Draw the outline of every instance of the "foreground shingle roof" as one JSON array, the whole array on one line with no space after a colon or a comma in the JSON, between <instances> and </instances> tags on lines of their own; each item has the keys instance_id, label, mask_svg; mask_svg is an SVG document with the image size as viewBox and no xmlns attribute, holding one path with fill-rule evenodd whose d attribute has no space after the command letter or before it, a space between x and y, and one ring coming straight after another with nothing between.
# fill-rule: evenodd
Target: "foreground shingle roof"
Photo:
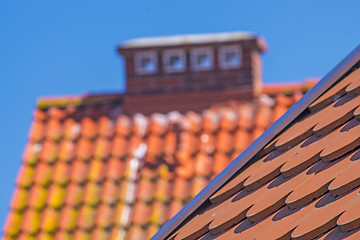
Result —
<instances>
[{"instance_id":1,"label":"foreground shingle roof","mask_svg":"<svg viewBox=\"0 0 360 240\"><path fill-rule=\"evenodd\" d=\"M225 239L229 240L234 239L260 240L264 239L360 239L360 116L360 69L354 67L347 76L339 80L301 113L294 121L276 136L222 186L213 194L165 239L179 240L184 239Z\"/></svg>"},{"instance_id":2,"label":"foreground shingle roof","mask_svg":"<svg viewBox=\"0 0 360 240\"><path fill-rule=\"evenodd\" d=\"M193 197L239 153L302 96L301 87L290 86L286 91L287 96L275 88L264 89L268 94L251 103L228 102L208 109L200 113L188 112L184 114L173 112L166 114L153 114L149 117L139 114L130 117L120 113L121 95L111 95L44 99L39 101L39 106L34 112L34 118L23 157L23 163L19 172L8 216L5 224L3 239L148 239L189 200Z\"/></svg>"}]
</instances>

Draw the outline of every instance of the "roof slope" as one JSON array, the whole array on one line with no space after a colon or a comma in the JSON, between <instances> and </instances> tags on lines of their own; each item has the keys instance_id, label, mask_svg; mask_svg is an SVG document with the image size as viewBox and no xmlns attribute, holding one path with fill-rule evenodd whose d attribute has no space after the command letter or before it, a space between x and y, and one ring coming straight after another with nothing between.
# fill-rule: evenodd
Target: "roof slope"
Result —
<instances>
[{"instance_id":1,"label":"roof slope","mask_svg":"<svg viewBox=\"0 0 360 240\"><path fill-rule=\"evenodd\" d=\"M257 239L360 239L360 123L360 69L353 67L351 73L339 80L316 100L311 104L288 126L274 138L253 157L222 186L213 194L182 223L167 239Z\"/></svg>"},{"instance_id":2,"label":"roof slope","mask_svg":"<svg viewBox=\"0 0 360 240\"><path fill-rule=\"evenodd\" d=\"M139 114L132 117L122 115L119 107L121 96L112 95L46 99L39 101L39 107L34 112L34 118L23 157L23 163L19 172L13 197L5 226L3 239L115 239L145 239L150 237L189 200L193 197L239 153L302 96L301 92L293 93L289 97L272 89L269 93L272 97L265 95L257 102L249 103L229 103L213 107L200 114L189 112L185 114L174 112L167 114L154 114L149 117Z\"/></svg>"}]
</instances>

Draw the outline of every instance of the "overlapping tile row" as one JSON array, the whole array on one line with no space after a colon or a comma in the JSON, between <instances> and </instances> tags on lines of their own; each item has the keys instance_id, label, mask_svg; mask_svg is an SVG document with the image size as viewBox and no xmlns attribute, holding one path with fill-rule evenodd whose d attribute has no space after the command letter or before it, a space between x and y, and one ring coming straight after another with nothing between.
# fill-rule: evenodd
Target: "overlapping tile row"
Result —
<instances>
[{"instance_id":1,"label":"overlapping tile row","mask_svg":"<svg viewBox=\"0 0 360 240\"><path fill-rule=\"evenodd\" d=\"M36 109L27 144L23 156L23 163L19 172L10 208L4 229L3 239L148 239L190 199L196 195L203 187L252 141L260 135L268 126L297 100L301 94L289 96L278 94L274 99L264 95L258 102L245 104L226 104L209 109L200 114L190 112L183 114L176 112L165 114L154 114L148 117L138 114L132 117L119 114L118 106L109 104L81 106L52 107L47 109ZM139 150L143 149L143 154L136 154Z\"/></svg>"},{"instance_id":2,"label":"overlapping tile row","mask_svg":"<svg viewBox=\"0 0 360 240\"><path fill-rule=\"evenodd\" d=\"M245 168L241 170L216 192L186 222L167 238L172 240L187 239L250 239L360 239L360 116L360 69L354 71L339 81L310 105L308 109L265 147L266 151L262 150Z\"/></svg>"}]
</instances>

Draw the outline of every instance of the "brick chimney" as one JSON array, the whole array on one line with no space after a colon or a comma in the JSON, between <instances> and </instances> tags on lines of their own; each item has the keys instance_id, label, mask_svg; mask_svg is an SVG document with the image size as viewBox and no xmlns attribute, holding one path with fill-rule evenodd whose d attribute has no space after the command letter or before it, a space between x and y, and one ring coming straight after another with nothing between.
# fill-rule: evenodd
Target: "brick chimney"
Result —
<instances>
[{"instance_id":1,"label":"brick chimney","mask_svg":"<svg viewBox=\"0 0 360 240\"><path fill-rule=\"evenodd\" d=\"M266 50L266 45L263 39L248 33L240 32L233 32L229 33L186 35L135 39L126 42L118 48L119 53L125 58L127 87L125 95L124 110L129 113L141 112L145 113L158 112L166 112L174 110L183 111L191 110L200 111L208 107L212 104L232 99L249 101L258 96L262 88L262 66L260 54Z\"/></svg>"}]
</instances>

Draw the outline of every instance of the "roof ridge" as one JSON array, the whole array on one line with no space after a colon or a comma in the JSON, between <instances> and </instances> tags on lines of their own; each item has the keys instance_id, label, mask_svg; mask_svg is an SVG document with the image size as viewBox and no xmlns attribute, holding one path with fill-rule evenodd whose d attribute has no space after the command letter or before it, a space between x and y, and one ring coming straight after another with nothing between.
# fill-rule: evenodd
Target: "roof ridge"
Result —
<instances>
[{"instance_id":1,"label":"roof ridge","mask_svg":"<svg viewBox=\"0 0 360 240\"><path fill-rule=\"evenodd\" d=\"M90 106L97 105L105 103L121 103L123 100L123 93L86 93L81 95L67 95L51 96L47 96L39 97L36 104L37 108L42 109L48 109L54 107L64 108L68 106Z\"/></svg>"},{"instance_id":2,"label":"roof ridge","mask_svg":"<svg viewBox=\"0 0 360 240\"><path fill-rule=\"evenodd\" d=\"M120 93L89 93L74 95L43 96L38 98L36 104L36 108L42 110L47 110L53 107L61 108L62 109L70 106L74 107L89 106L98 106L102 104L122 104L125 99L125 94L118 92ZM300 83L291 84L283 86L282 83L276 83L266 84L264 87L264 93L261 95L267 95L271 98L279 94L283 94L287 96L291 96L296 95L297 91L301 92L301 93L305 92L309 89L314 85L315 85L316 81L311 81L309 82ZM208 108L206 108L199 112L200 115L204 115L204 111L216 111L216 106L225 104L226 106L230 102L226 101L224 102L216 103ZM172 111L163 113L161 112L155 112L151 114L163 114L167 115ZM245 103L241 101L230 101L238 104L235 105L241 105ZM261 101L261 99L254 99L254 103L259 100ZM187 110L185 113L181 113L181 115L186 115ZM230 105L227 107L232 108Z\"/></svg>"},{"instance_id":3,"label":"roof ridge","mask_svg":"<svg viewBox=\"0 0 360 240\"><path fill-rule=\"evenodd\" d=\"M293 82L280 82L264 83L262 93L271 95L274 94L283 93L286 95L288 95L295 92L295 91L299 91L306 92L314 86L315 86L317 82L319 82L320 78L306 78L305 80Z\"/></svg>"},{"instance_id":4,"label":"roof ridge","mask_svg":"<svg viewBox=\"0 0 360 240\"><path fill-rule=\"evenodd\" d=\"M236 158L219 174L198 194L187 204L151 238L152 240L159 239L163 239L168 236L181 224L197 209L214 193L237 172L257 155L267 144L271 143L272 139L290 124L308 108L310 104L331 87L336 82L353 70L360 61L360 44L326 75L281 117L275 122L258 138Z\"/></svg>"}]
</instances>

